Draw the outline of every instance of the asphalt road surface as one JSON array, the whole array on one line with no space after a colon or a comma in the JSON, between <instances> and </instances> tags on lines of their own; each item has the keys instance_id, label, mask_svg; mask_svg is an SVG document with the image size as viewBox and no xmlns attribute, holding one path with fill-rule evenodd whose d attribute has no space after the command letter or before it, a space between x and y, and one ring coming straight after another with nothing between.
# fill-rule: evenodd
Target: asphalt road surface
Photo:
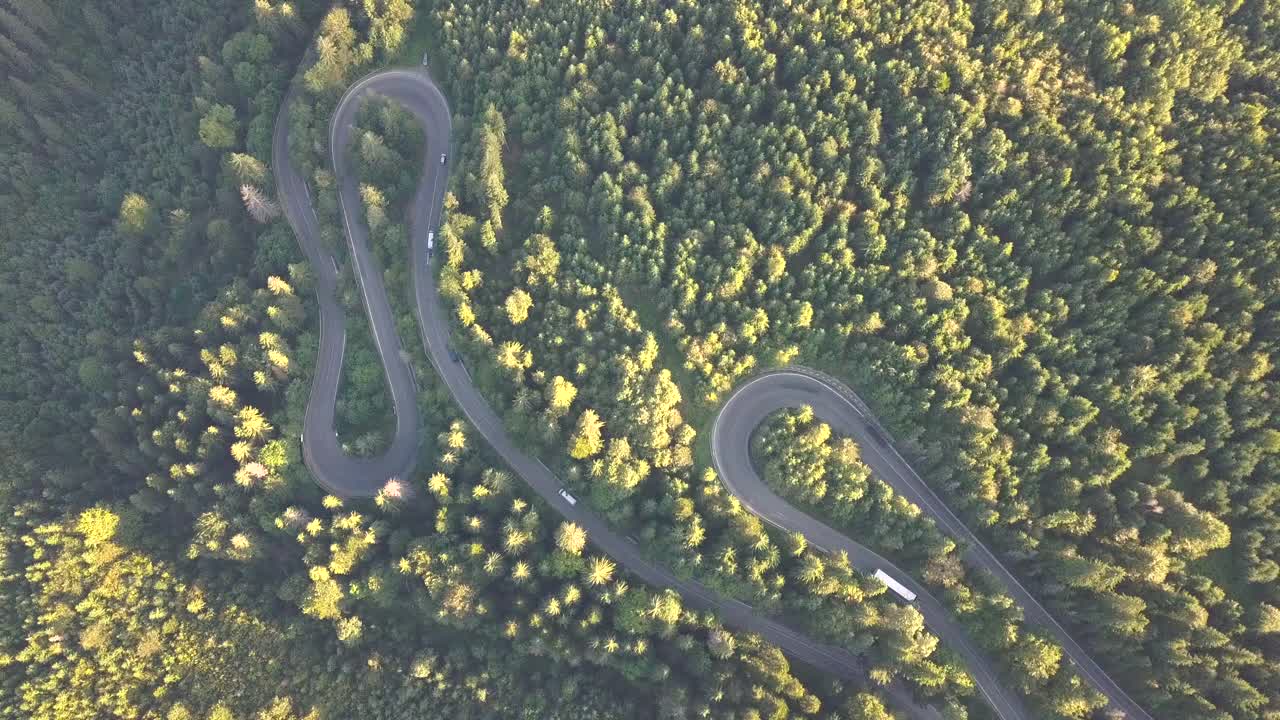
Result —
<instances>
[{"instance_id":1,"label":"asphalt road surface","mask_svg":"<svg viewBox=\"0 0 1280 720\"><path fill-rule=\"evenodd\" d=\"M862 460L881 479L936 520L940 527L963 547L966 564L992 572L1023 611L1025 620L1052 633L1082 676L1109 699L1110 709L1124 712L1128 718L1152 720L1085 652L1052 616L947 507L894 448L881 427L881 440L872 428L879 427L867 407L851 389L835 378L808 368L794 367L760 375L739 387L723 405L714 422L712 433L712 458L721 479L746 508L773 525L804 534L811 543L828 552L846 551L852 566L869 573L881 568L917 595L914 604L934 633L963 657L980 690L1003 717L1027 717L1015 698L1001 689L989 661L942 605L920 583L884 558L818 520L794 508L770 489L759 477L750 457L751 434L770 414L781 409L808 406L836 432L856 439Z\"/></svg>"},{"instance_id":2,"label":"asphalt road surface","mask_svg":"<svg viewBox=\"0 0 1280 720\"><path fill-rule=\"evenodd\" d=\"M348 261L352 264L393 402L397 429L390 445L382 455L372 458L353 458L343 452L335 431L335 405L341 377L345 340L345 313L337 298L337 262L320 240L319 226L306 183L294 166L288 154L289 132L288 111L295 92L291 85L274 128L272 164L282 209L312 267L319 310L320 342L310 394L305 413L302 448L304 461L318 482L329 491L345 497L372 496L390 478L407 476L417 458L420 422L411 370L404 361L380 268L370 250L355 175L349 171L346 147L350 140L351 127L360 99L375 91L387 94L399 85L394 74L372 76L353 85L344 96L330 122L330 147L337 178L348 246ZM425 110L438 105L422 97L421 90L396 99L419 102ZM448 109L441 109L437 114L443 117L444 140L447 144ZM424 187L418 189L414 207L428 202ZM443 181L439 197L431 198L438 214L443 192Z\"/></svg>"},{"instance_id":3,"label":"asphalt road surface","mask_svg":"<svg viewBox=\"0 0 1280 720\"><path fill-rule=\"evenodd\" d=\"M648 584L677 590L687 605L717 612L728 626L758 634L796 659L847 679L866 677L862 663L848 651L809 638L735 600L720 597L697 582L680 578L646 558L632 541L619 534L582 504L572 505L559 495L562 484L543 464L517 447L497 414L477 390L464 366L449 353L449 316L438 295L426 245L427 233L438 229L449 167L440 158L449 152L451 117L446 99L423 68L385 70L358 80L343 96L330 122L330 145L350 255L394 403L397 430L389 448L379 458L357 459L345 455L334 433L334 413L345 340L345 318L335 295L336 277L333 258L323 248L307 185L293 166L288 153L291 88L275 124L273 167L284 212L315 272L321 331L315 375L306 411L303 444L303 459L321 486L343 497L371 497L392 477L407 477L417 457L419 425L413 378L403 355L378 264L370 252L354 174L345 156L359 103L374 93L394 100L418 118L426 134L422 179L414 196L410 221L410 253L416 311L421 337L431 362L470 422L520 478L565 518L585 528L592 543ZM982 693L1004 720L1031 720L1025 708L997 682L994 668L925 589L891 563L825 525L792 508L764 485L750 464L750 433L772 410L809 404L820 418L859 440L864 460L886 481L937 519L943 528L969 545L969 560L1001 577L1030 620L1051 628L1088 679L1131 717L1150 720L1079 647L927 487L896 452L876 444L867 428L865 409L847 388L812 371L798 369L765 374L740 387L717 415L713 431L713 456L719 476L748 509L778 526L803 532L813 544L830 551L845 550L857 568L885 570L918 594L915 604L932 630L964 657ZM898 708L919 719L935 716L929 709L917 706L899 683L882 689Z\"/></svg>"}]
</instances>

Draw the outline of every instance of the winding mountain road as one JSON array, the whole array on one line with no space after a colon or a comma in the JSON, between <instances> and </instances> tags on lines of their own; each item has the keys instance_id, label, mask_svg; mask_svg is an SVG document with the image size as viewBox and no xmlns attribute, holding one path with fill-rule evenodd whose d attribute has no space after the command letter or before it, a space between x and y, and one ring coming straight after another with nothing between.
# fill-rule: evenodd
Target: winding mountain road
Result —
<instances>
[{"instance_id":1,"label":"winding mountain road","mask_svg":"<svg viewBox=\"0 0 1280 720\"><path fill-rule=\"evenodd\" d=\"M417 322L430 361L470 422L519 477L565 518L584 527L591 542L648 584L675 589L689 606L717 611L727 625L758 634L796 659L847 679L865 677L866 669L849 651L814 640L757 612L740 601L721 597L697 582L679 577L644 556L638 547L582 504L572 505L558 494L562 484L543 464L516 446L500 418L476 388L462 364L451 359L449 316L438 295L426 245L427 234L439 227L448 167L439 160L449 149L451 121L447 100L422 68L379 71L354 83L341 99L330 122L330 148L350 254L396 412L396 431L390 447L379 457L359 460L345 455L334 433L334 414L345 342L345 317L336 298L336 262L323 247L307 186L289 158L289 118L293 89L285 97L274 131L273 170L286 216L314 270L320 317L320 345L303 434L303 458L316 480L329 491L345 497L370 497L391 478L407 476L418 456L419 423L414 382L401 347L379 265L370 252L358 194L358 182L346 157L358 104L373 93L397 101L420 121L427 136L421 180L414 196L410 221L410 255ZM727 401L714 422L712 442L714 463L719 476L748 509L779 527L801 532L820 549L847 552L853 565L864 570L884 569L918 594L915 604L931 630L963 657L980 690L1003 720L1032 720L1024 705L999 684L994 667L926 589L884 558L789 505L766 486L752 467L749 451L750 434L773 410L808 405L836 430L856 438L871 469L936 519L942 528L967 545L967 561L1000 577L1029 620L1049 628L1081 671L1117 708L1133 718L1151 720L1085 653L1022 586L932 492L893 448L875 442L866 408L849 389L833 379L807 369L795 368L761 375L740 387ZM916 705L901 684L881 688L902 709L917 717L931 717L931 712Z\"/></svg>"},{"instance_id":2,"label":"winding mountain road","mask_svg":"<svg viewBox=\"0 0 1280 720\"><path fill-rule=\"evenodd\" d=\"M369 76L353 85L344 95L333 114L329 127L331 158L339 184L339 196L348 245L348 261L355 264L354 271L393 402L397 426L391 443L384 453L375 458L354 458L344 453L335 431L335 413L345 346L345 313L337 298L338 262L320 241L319 222L311 203L307 184L295 168L289 154L289 112L296 89L292 86L283 101L273 133L272 162L279 200L313 272L319 312L319 344L314 375L305 414L302 446L303 458L318 483L334 494L350 497L372 494L389 478L407 476L418 456L419 420L415 386L398 338L380 267L370 251L355 174L350 171L347 149L359 101L375 91L423 112L417 116L435 122L427 126L428 151L448 143L449 113L442 97L428 98L414 72L393 71ZM414 197L414 208L434 208L436 220L443 202L444 182L426 166L423 177L434 176L440 187L435 197L428 197L430 183L421 183ZM428 228L433 218L414 218L415 224Z\"/></svg>"},{"instance_id":3,"label":"winding mountain road","mask_svg":"<svg viewBox=\"0 0 1280 720\"><path fill-rule=\"evenodd\" d=\"M980 690L1003 717L1016 717L1000 709L1005 703L1014 704L1009 694L992 692L999 685L991 664L964 630L922 584L873 551L787 503L763 482L752 462L750 451L751 434L769 415L779 410L807 406L836 432L856 439L862 460L880 478L934 519L942 530L962 545L965 564L991 572L1023 611L1025 622L1041 627L1054 636L1082 676L1107 697L1111 709L1125 713L1125 717L1143 720L1153 719L1127 695L928 486L893 447L863 401L847 385L824 373L800 366L764 373L737 388L718 412L712 428L712 456L718 475L730 490L751 512L777 527L802 533L810 542L826 552L846 551L851 565L867 573L883 568L918 596L914 603L932 632L963 657Z\"/></svg>"}]
</instances>

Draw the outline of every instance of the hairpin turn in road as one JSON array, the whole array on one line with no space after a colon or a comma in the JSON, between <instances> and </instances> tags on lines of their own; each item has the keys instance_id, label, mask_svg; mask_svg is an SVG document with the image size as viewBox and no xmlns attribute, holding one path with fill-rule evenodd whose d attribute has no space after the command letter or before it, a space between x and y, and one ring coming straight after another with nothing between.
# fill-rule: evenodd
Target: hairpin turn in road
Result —
<instances>
[{"instance_id":1,"label":"hairpin turn in road","mask_svg":"<svg viewBox=\"0 0 1280 720\"><path fill-rule=\"evenodd\" d=\"M719 596L695 581L679 578L642 555L639 548L586 507L561 495L562 484L544 465L517 447L449 345L449 317L436 291L427 245L441 218L448 168L444 162L450 143L451 115L444 96L422 67L379 71L352 84L340 101L330 121L330 148L350 257L393 400L397 428L389 448L377 458L359 459L345 455L334 433L334 415L345 342L345 318L336 297L337 265L324 249L306 183L293 166L288 150L292 87L283 102L273 137L273 168L284 213L313 269L320 317L320 346L304 423L303 458L319 485L343 497L372 497L391 477L407 477L417 459L419 422L414 381L400 344L379 266L369 249L367 229L359 213L358 181L346 156L359 103L373 93L396 101L420 121L426 136L422 175L413 200L410 222L410 250L415 306L421 338L434 368L474 427L525 483L565 518L582 526L593 543L647 583L677 590L689 605L716 610L727 625L758 634L799 660L849 679L866 673L853 654L809 638L761 614L741 602ZM1152 720L1084 651L1061 626L928 487L887 440L865 406L851 390L833 378L805 368L790 368L760 375L738 388L717 414L712 431L713 460L719 477L747 509L776 526L805 534L812 543L829 551L846 551L853 565L864 571L884 570L917 597L913 602L932 631L964 658L981 692L1003 720L1031 720L1027 710L998 681L995 668L926 588L881 556L786 503L763 483L750 462L750 434L772 411L808 405L837 431L856 438L872 471L932 516L946 532L967 545L965 561L998 577L1030 621L1042 625L1056 637L1081 674L1109 699L1111 707L1139 720ZM897 705L919 717L928 716L899 684L884 688Z\"/></svg>"}]
</instances>

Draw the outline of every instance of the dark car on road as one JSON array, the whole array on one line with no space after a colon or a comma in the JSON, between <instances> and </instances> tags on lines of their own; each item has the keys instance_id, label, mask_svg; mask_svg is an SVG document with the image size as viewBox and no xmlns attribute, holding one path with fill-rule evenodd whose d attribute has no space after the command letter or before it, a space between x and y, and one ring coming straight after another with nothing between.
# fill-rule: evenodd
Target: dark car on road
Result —
<instances>
[{"instance_id":1,"label":"dark car on road","mask_svg":"<svg viewBox=\"0 0 1280 720\"><path fill-rule=\"evenodd\" d=\"M890 441L886 434L881 429L875 425L868 425L869 428L873 437L877 443L886 448L890 446Z\"/></svg>"}]
</instances>

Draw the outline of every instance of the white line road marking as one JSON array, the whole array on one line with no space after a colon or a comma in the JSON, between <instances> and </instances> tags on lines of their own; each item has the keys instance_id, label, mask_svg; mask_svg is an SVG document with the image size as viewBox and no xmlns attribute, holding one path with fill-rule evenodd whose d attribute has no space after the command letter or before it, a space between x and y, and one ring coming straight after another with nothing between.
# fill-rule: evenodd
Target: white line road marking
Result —
<instances>
[{"instance_id":1,"label":"white line road marking","mask_svg":"<svg viewBox=\"0 0 1280 720\"><path fill-rule=\"evenodd\" d=\"M1118 685L1111 680L1012 572L1008 570L936 494L894 446L890 437L885 432L887 454L873 443L863 443L908 493L917 505L922 505L943 524L954 538L965 542L1005 577L1030 601L1024 609L1046 619L1058 632L1069 658L1079 655L1083 661L1077 664L1085 676L1098 686L1109 685L1126 701L1142 712L1144 717L1151 719ZM712 459L717 468L722 467L718 437L718 425L720 418L740 394L756 383L766 381L778 375L786 375L807 379L817 383L839 398L860 418L868 419L858 405L836 386L837 381L821 373L780 370L762 375L750 381L735 391L724 404L713 422L712 433ZM721 478L742 504L758 516L775 525L779 524L754 510L734 489L733 482L722 474ZM981 684L976 683L990 703L991 697ZM905 475L900 467L905 467L912 477ZM1104 678L1107 682L1099 682L1098 677ZM868 422L869 431L875 433ZM996 712L1005 715L998 707Z\"/></svg>"},{"instance_id":2,"label":"white line road marking","mask_svg":"<svg viewBox=\"0 0 1280 720\"><path fill-rule=\"evenodd\" d=\"M448 321L440 315L446 311L440 303L429 268L412 264L417 289L416 298L420 331L432 365L454 395L467 418L509 463L545 499L553 502L556 487L548 488L548 477L553 485L561 483L541 459L532 458L516 447L506 435L500 420L473 385L449 380L471 375L465 365L458 367L438 359L437 354L443 354L449 335ZM851 654L813 641L791 629L755 614L751 606L741 600L716 596L695 581L682 579L660 566L640 561L632 570L649 582L673 588L714 608L740 607L751 613L749 627L767 631L774 638L785 640L791 650L804 649L810 658L822 658L841 668L859 668L859 663ZM886 444L883 453L879 447L872 447L872 455L880 466L889 468L886 473L909 491L908 495L936 516L955 536L965 539L973 538L953 530L950 523L955 523L968 534L968 530L915 472L892 444ZM389 76L413 79L421 84L423 76L419 69L387 71L370 75L359 81L345 93L330 124L330 158L336 170L345 148L338 148L332 141L338 128L353 129L352 114L340 119L345 107L372 83ZM352 224L361 221L351 217L339 186L340 209L354 260L352 265L371 324L371 329L381 355L382 343L365 279L373 270L356 250ZM426 197L427 207L419 209L426 218L426 227L418 229L419 234L431 231L439 220L439 209L432 204L443 195L441 169L432 162L436 150L428 139L427 145L430 151L424 159L424 172L430 173L430 195ZM853 400L838 389L840 382L823 374L794 372L787 373L815 382L841 397L859 419L868 419L855 395ZM1003 572L1059 631L1066 632L1035 603L1033 596L1007 571L981 543L973 542L976 550L984 561L992 563ZM449 125L447 105L440 90L428 79L425 88L445 109L446 116L441 119L438 108L432 108L423 116L424 130L442 120L446 131ZM1009 704L999 708L987 690L992 674L986 666L980 664L969 671L982 680L977 686L1001 717L1009 717ZM730 397L713 423L712 457L717 467L721 466L722 451L718 439L718 423L725 410L746 387L766 378L762 377L747 383ZM722 478L745 508L773 526L786 530L786 526L774 518L759 513L735 492L732 479ZM405 360L403 369L416 389L417 381L412 366ZM383 362L390 384L392 371L389 358L383 354ZM546 475L540 479L535 472L529 473L535 463ZM619 539L610 531L604 530L604 538L615 542ZM318 224L315 207L308 196L308 208ZM815 550L827 553L832 551L818 544L810 543ZM424 106L417 101L410 107L417 113ZM308 250L309 255L322 262L320 253ZM899 469L899 463L909 471L915 482ZM335 256L330 255L336 274L339 270ZM965 637L960 645L973 653ZM792 516L789 511L777 517L784 519ZM587 517L594 522L603 522L588 513ZM411 248L410 261L416 251L416 244ZM304 452L311 454L304 441ZM627 555L635 555L635 550L628 550ZM393 86L390 92L394 96L397 91Z\"/></svg>"}]
</instances>

